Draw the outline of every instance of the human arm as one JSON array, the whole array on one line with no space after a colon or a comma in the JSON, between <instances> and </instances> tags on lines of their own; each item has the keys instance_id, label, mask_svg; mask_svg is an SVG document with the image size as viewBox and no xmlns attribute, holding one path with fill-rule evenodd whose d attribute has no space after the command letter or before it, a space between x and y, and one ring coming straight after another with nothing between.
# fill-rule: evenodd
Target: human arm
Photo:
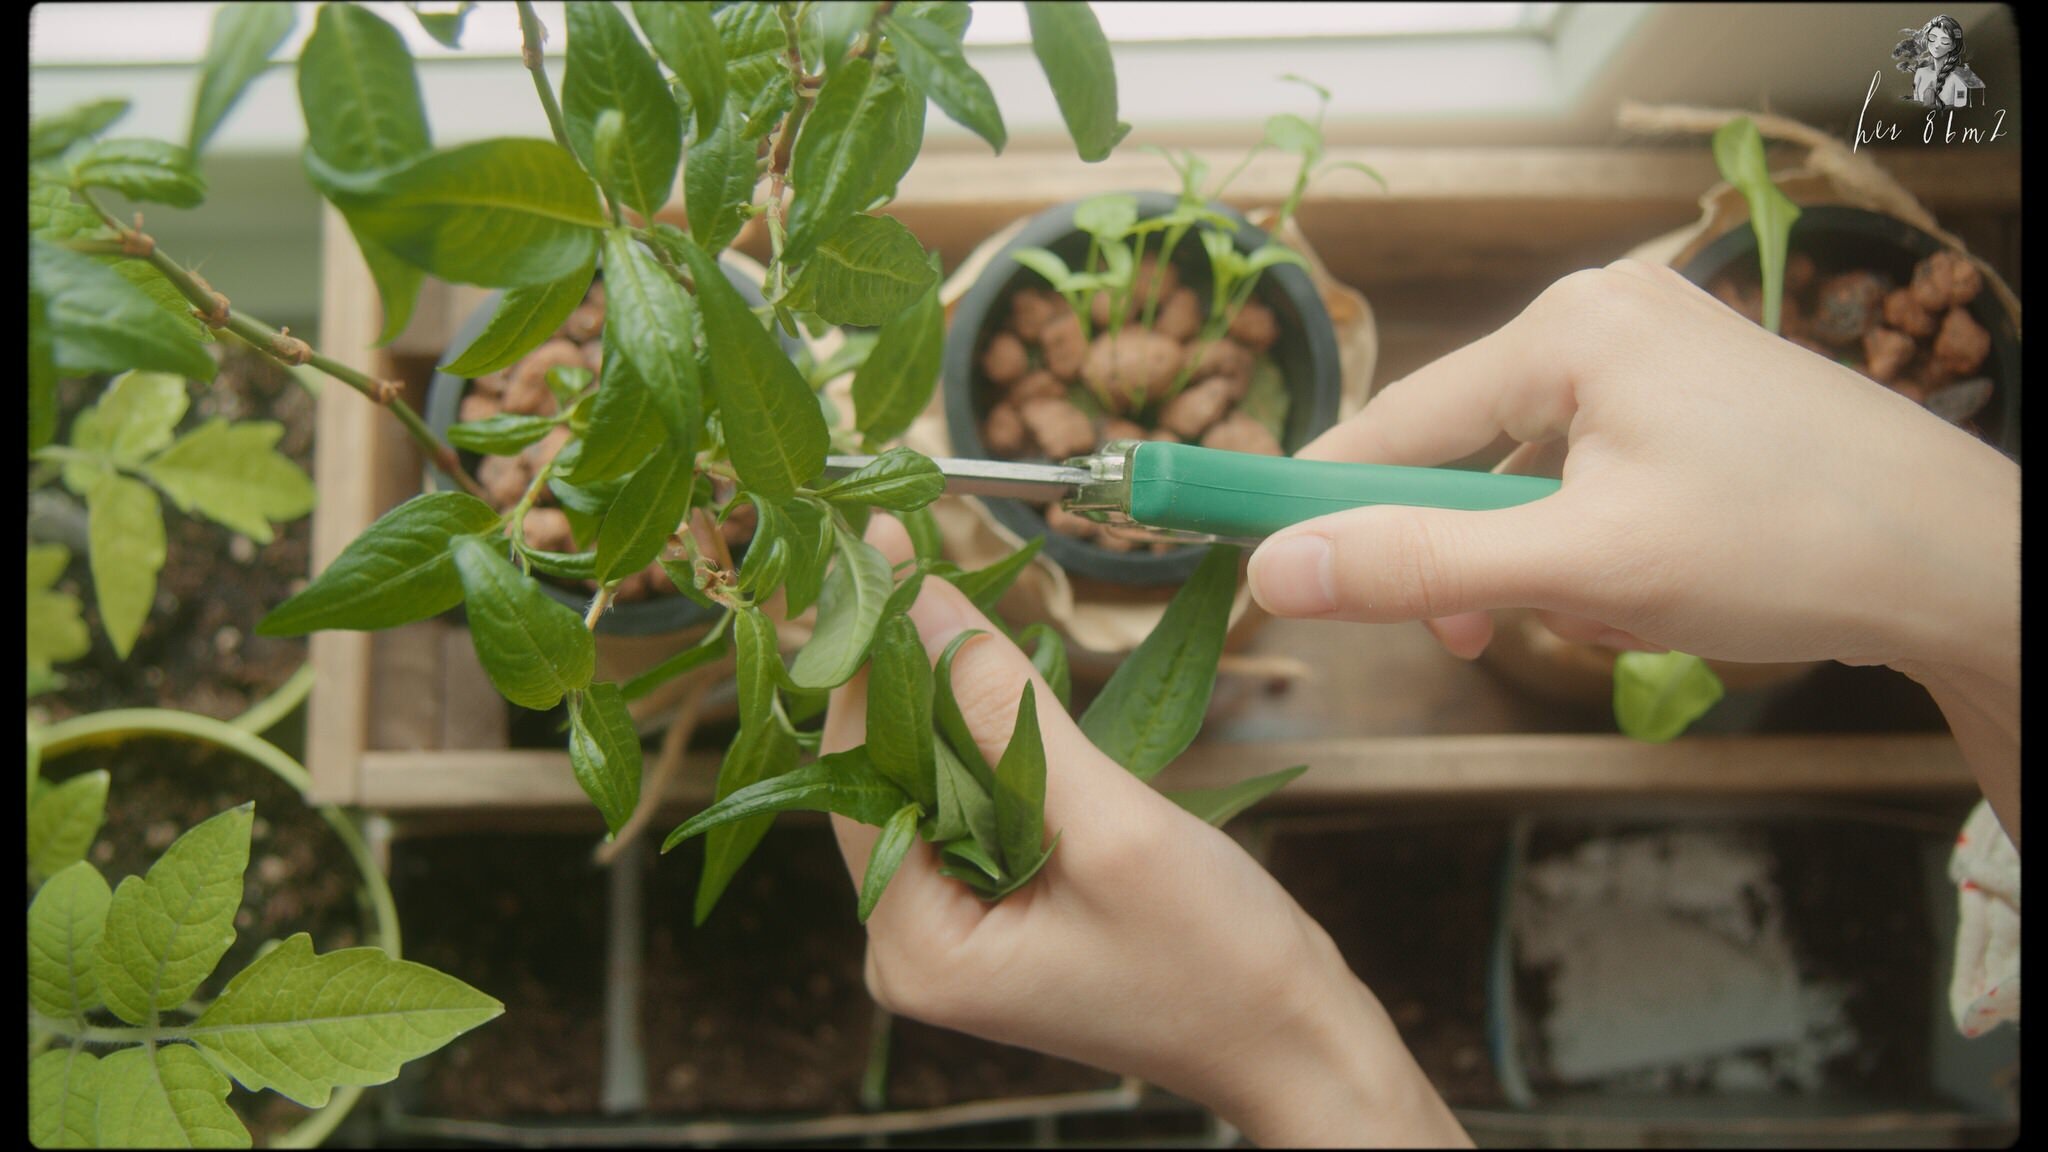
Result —
<instances>
[{"instance_id":1,"label":"human arm","mask_svg":"<svg viewBox=\"0 0 2048 1152\"><path fill-rule=\"evenodd\" d=\"M1259 1143L1268 1145L1465 1144L1465 1136L1404 1045L1380 1004L1349 970L1329 937L1237 843L1172 803L1094 749L1020 651L999 635L961 593L937 579L927 580L910 615L931 655L968 627L992 633L963 645L953 661L954 694L982 752L994 763L1009 737L1023 684L1033 684L1047 758L1046 824L1062 838L1043 870L1024 888L993 906L940 873L929 845L916 841L868 922L867 983L879 1004L913 1018L1141 1078L1205 1104ZM821 747L829 753L865 740L865 673L833 693ZM855 882L864 875L877 830L835 817L835 829ZM900 526L878 516L869 536L893 562L911 554Z\"/></svg>"},{"instance_id":2,"label":"human arm","mask_svg":"<svg viewBox=\"0 0 2048 1152\"><path fill-rule=\"evenodd\" d=\"M1766 333L1665 267L1629 261L1560 280L1505 327L1389 386L1357 415L1302 450L1302 457L1432 466L1481 450L1503 434L1523 443L1522 458L1564 447L1561 490L1539 502L1490 513L1373 506L1324 517L1269 538L1251 559L1252 594L1275 615L1377 622L1425 620L1455 654L1475 657L1491 638L1490 608L1532 607L1566 639L1677 649L1735 662L1829 660L1894 666L1930 689L2015 845L2019 842L2018 745L2019 468L1995 450L1859 374Z\"/></svg>"}]
</instances>

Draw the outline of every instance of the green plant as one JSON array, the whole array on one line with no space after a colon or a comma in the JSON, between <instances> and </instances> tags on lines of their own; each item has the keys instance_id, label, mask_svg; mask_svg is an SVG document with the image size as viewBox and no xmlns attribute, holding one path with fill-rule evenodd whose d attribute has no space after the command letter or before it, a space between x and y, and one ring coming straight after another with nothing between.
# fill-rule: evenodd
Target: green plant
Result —
<instances>
[{"instance_id":1,"label":"green plant","mask_svg":"<svg viewBox=\"0 0 2048 1152\"><path fill-rule=\"evenodd\" d=\"M32 124L32 192L80 226L61 235L31 218L31 398L48 396L58 374L136 369L205 376L200 344L209 332L331 376L387 409L461 490L423 494L384 515L259 627L267 635L389 628L464 606L479 660L501 694L524 709L567 708L571 768L615 838L641 803L641 749L625 701L734 652L742 722L717 776L721 812L758 787L864 789L856 814L904 838L917 813L950 834L979 809L972 800L941 807L939 742L907 736L803 766L827 692L873 663L876 692L944 725L948 691L917 674L902 614L932 574L990 603L1032 556L1027 550L976 573L944 563L925 507L944 487L932 462L900 448L833 484L818 479L832 447L878 447L905 431L935 387L943 326L937 261L883 208L920 150L927 100L1000 151L1007 139L999 108L960 48L971 10L956 0L875 3L632 4L633 21L608 1L567 6L566 68L558 98L540 49L544 33L530 3L518 5L528 68L553 139L500 138L435 149L404 38L375 13L350 3L325 3L297 63L308 178L349 225L384 301L386 342L405 329L424 276L506 290L484 333L449 365L472 375L510 366L550 337L602 269L607 293L602 389L572 371L555 375L556 418L480 420L438 440L389 381L370 379L245 313L97 202L103 188L176 208L204 196L197 160L211 127L291 27L273 4L224 11L202 83L207 109L187 145L96 139L123 108L93 105ZM654 563L720 617L702 641L625 684L594 682L593 630L623 577ZM1034 46L1081 158L1100 161L1123 135L1109 50L1086 4L1028 3ZM1026 878L1042 813L1042 752L1028 723L1000 766L943 779L981 788L1001 839L947 837L995 894ZM507 515L492 510L453 449L513 453L558 426L573 434ZM712 828L696 914L701 921L761 836L769 816L789 801ZM769 237L765 306L752 309L721 275L716 258L754 220ZM580 517L575 553L543 552L527 545L522 521L544 485ZM876 327L827 366L785 355L772 330L817 334L842 323ZM906 518L921 554L899 577L861 535L875 509ZM601 582L582 616L543 595L536 572ZM736 565L715 528L744 502L759 518L745 561ZM1196 664L1135 662L1178 693L1214 676L1212 651L1205 676ZM785 667L777 624L814 607L813 636ZM830 371L854 371L850 415L816 394ZM1023 636L1049 676L1065 662L1057 637L1040 629ZM457 43L466 9L415 14L444 42ZM681 171L688 228L657 220ZM132 323L95 322L116 309Z\"/></svg>"},{"instance_id":2,"label":"green plant","mask_svg":"<svg viewBox=\"0 0 2048 1152\"><path fill-rule=\"evenodd\" d=\"M1613 708L1618 726L1626 735L1649 743L1673 740L1720 701L1726 692L1721 680L1701 658L1683 653L1621 652L1615 664ZM1716 131L1712 139L1713 154L1723 179L1743 193L1750 210L1750 224L1757 238L1762 290L1763 326L1774 334L1779 333L1790 232L1800 210L1770 179L1762 138L1752 119L1738 116Z\"/></svg>"},{"instance_id":3,"label":"green plant","mask_svg":"<svg viewBox=\"0 0 2048 1152\"><path fill-rule=\"evenodd\" d=\"M1262 273L1282 263L1307 268L1304 258L1282 242L1270 241L1248 254L1239 252L1232 238L1237 221L1210 208L1261 151L1270 148L1297 155L1301 161L1288 195L1276 210L1269 232L1282 233L1297 211L1314 176L1339 168L1360 171L1385 188L1384 181L1372 167L1353 161L1324 162L1323 122L1329 99L1329 91L1296 75L1282 77L1314 91L1319 104L1313 121L1288 112L1267 119L1263 141L1205 192L1206 162L1189 150L1176 154L1153 148L1172 166L1181 184L1172 210L1140 222L1135 199L1127 194L1107 194L1082 202L1075 211L1075 227L1090 239L1081 269L1071 269L1055 252L1029 246L1012 253L1014 259L1045 279L1079 317L1084 341L1090 337L1090 303L1099 292L1108 295L1109 335L1118 334L1131 312L1132 292L1139 293L1144 325L1151 326L1162 296L1156 278L1140 276L1148 246L1157 235L1154 267L1169 263L1190 231L1198 228L1210 271L1209 305L1199 333L1170 389L1154 400L1162 404L1184 389L1207 348L1222 338L1250 300ZM1140 388L1131 395L1131 412L1141 412L1149 401Z\"/></svg>"},{"instance_id":4,"label":"green plant","mask_svg":"<svg viewBox=\"0 0 2048 1152\"><path fill-rule=\"evenodd\" d=\"M54 783L42 776L42 764L76 749L147 737L202 741L246 757L302 792L311 784L302 767L258 733L304 700L311 678L304 671L233 723L162 709L118 709L28 728L27 850L32 897L28 914L29 1136L38 1147L248 1146L251 1138L225 1100L234 1080L252 1092L269 1088L319 1112L286 1136L285 1145L308 1147L331 1131L366 1086L390 1081L401 1066L500 1014L503 1005L448 976L400 958L396 909L373 856L349 817L330 807L317 810L350 853L368 890L378 944L316 955L305 933L270 943L208 1003L193 998L234 941L254 814L247 804L215 816L177 838L144 876L130 876L112 889L87 857L103 823L111 776L101 769Z\"/></svg>"}]
</instances>

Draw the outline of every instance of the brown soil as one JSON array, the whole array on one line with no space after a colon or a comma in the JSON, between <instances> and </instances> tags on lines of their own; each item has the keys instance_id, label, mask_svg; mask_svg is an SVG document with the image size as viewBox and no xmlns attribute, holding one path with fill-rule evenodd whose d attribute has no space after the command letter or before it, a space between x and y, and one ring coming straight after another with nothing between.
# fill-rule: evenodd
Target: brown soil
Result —
<instances>
[{"instance_id":1,"label":"brown soil","mask_svg":"<svg viewBox=\"0 0 2048 1152\"><path fill-rule=\"evenodd\" d=\"M401 1081L426 1115L485 1119L595 1113L599 1103L605 972L605 877L590 863L588 838L520 836L475 833L446 838L401 839L392 846L392 883L405 933L405 956L463 980L505 1003L505 1014L408 1067Z\"/></svg>"},{"instance_id":2,"label":"brown soil","mask_svg":"<svg viewBox=\"0 0 2048 1152\"><path fill-rule=\"evenodd\" d=\"M1276 878L1330 934L1353 971L1380 1000L1437 1091L1454 1107L1496 1107L1504 1105L1486 1040L1487 976L1507 826L1501 821L1446 821L1407 826L1393 825L1292 832L1276 823L1267 865Z\"/></svg>"},{"instance_id":3,"label":"brown soil","mask_svg":"<svg viewBox=\"0 0 2048 1152\"><path fill-rule=\"evenodd\" d=\"M260 546L211 521L181 513L168 499L162 499L168 552L153 608L128 659L116 656L100 622L86 552L78 546L60 587L79 597L94 646L84 658L57 667L67 681L62 691L37 698L53 719L114 707L174 707L224 719L235 716L282 684L306 659L305 639L255 636L255 622L301 586L309 568L310 516L278 526L272 543ZM179 430L186 433L211 417L280 422L287 430L275 448L311 475L314 399L290 373L246 351L228 351L215 382L192 389L190 409ZM80 410L100 399L101 382L65 381L61 386L58 443L68 442L70 424ZM46 499L72 507L82 532L85 505L55 482L43 490Z\"/></svg>"}]
</instances>

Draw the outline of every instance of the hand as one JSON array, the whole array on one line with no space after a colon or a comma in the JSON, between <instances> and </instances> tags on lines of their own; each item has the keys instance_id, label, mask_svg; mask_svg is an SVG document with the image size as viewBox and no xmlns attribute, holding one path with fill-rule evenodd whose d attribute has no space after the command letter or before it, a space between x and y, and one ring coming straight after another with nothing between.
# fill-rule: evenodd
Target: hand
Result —
<instances>
[{"instance_id":1,"label":"hand","mask_svg":"<svg viewBox=\"0 0 2048 1152\"><path fill-rule=\"evenodd\" d=\"M1301 457L1431 466L1481 450L1503 433L1523 443L1511 465L1563 447L1562 490L1530 505L1485 513L1374 506L1323 517L1269 538L1251 558L1253 595L1275 615L1380 622L1426 619L1452 652L1476 657L1492 634L1487 609L1530 606L1566 638L1756 662L1824 660L1897 666L1934 690L2016 843L2017 825L2019 469L2011 460L1897 394L1757 327L1665 267L1625 261L1562 279L1502 329L1389 386L1357 416L1303 449Z\"/></svg>"},{"instance_id":2,"label":"hand","mask_svg":"<svg viewBox=\"0 0 2048 1152\"><path fill-rule=\"evenodd\" d=\"M963 885L940 875L932 848L916 841L868 921L867 985L878 1003L905 1016L1148 1080L1208 1106L1261 1144L1466 1143L1463 1133L1411 1057L1381 1006L1348 970L1327 934L1231 838L1182 810L1099 752L1075 725L1025 657L956 588L931 578L910 613L933 657L960 631L977 627L990 633L963 646L953 664L954 694L984 756L995 763L1008 740L1023 683L1034 685L1047 760L1046 823L1062 840L1034 881L997 904L988 904ZM832 694L821 748L837 752L865 741L866 672ZM863 876L878 830L834 816L835 831L856 885ZM869 538L895 563L910 556L909 540L895 521L876 516Z\"/></svg>"}]
</instances>

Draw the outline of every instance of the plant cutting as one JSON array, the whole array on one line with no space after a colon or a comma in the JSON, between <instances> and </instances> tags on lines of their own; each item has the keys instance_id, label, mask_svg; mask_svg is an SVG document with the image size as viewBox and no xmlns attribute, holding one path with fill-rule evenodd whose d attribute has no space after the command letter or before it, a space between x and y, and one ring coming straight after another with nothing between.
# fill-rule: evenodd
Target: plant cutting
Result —
<instances>
[{"instance_id":1,"label":"plant cutting","mask_svg":"<svg viewBox=\"0 0 2048 1152\"><path fill-rule=\"evenodd\" d=\"M1379 177L1361 164L1324 161L1321 122L1327 91L1293 76L1318 95L1314 121L1290 113L1269 118L1262 144L1209 186L1207 164L1193 153L1163 154L1181 179L1177 196L1114 194L1058 208L1035 219L996 256L962 301L948 343L948 429L957 451L1014 459L1066 460L1121 440L1160 440L1272 455L1301 444L1334 422L1339 378L1330 324L1300 256L1217 203L1255 155L1271 147L1300 157L1296 176L1270 227L1276 234L1288 227L1314 176L1345 166ZM1151 540L1155 560L1114 557L1147 547L1147 540L1056 508L1044 514L1006 501L991 507L1003 523L1024 538L1054 531L1048 551L1064 566L1086 575L1142 583L1177 583L1193 569L1193 554L1167 557L1174 544Z\"/></svg>"},{"instance_id":2,"label":"plant cutting","mask_svg":"<svg viewBox=\"0 0 2048 1152\"><path fill-rule=\"evenodd\" d=\"M475 414L455 439L506 456L553 435L558 446L507 511L389 382L369 378L244 312L97 200L104 189L176 207L204 195L191 147L97 139L120 109L69 113L35 126L36 190L92 223L72 236L32 235L31 315L50 370L32 356L32 397L63 371L139 368L203 375L194 353L206 331L329 374L389 410L454 485L391 509L260 626L264 635L391 628L462 606L481 665L506 700L528 709L568 708L570 765L614 837L641 804L641 750L625 702L730 651L736 658L742 724L718 774L721 802L759 784L859 783L866 817L903 835L910 807L942 821L934 759L912 774L894 752L845 754L801 768L825 694L882 653L876 680L944 715L943 697L901 659L902 615L926 575L997 591L1029 556L970 574L925 561L895 574L860 534L875 509L914 518L941 486L932 462L898 448L851 477L820 479L828 450L882 445L905 429L934 387L942 332L935 261L883 207L918 151L927 99L999 150L1007 139L999 110L961 50L966 4L932 3L675 5L571 4L560 96L546 74L540 24L530 4L518 5L529 70L553 139L501 138L436 150L404 39L376 13L346 2L323 5L297 64L309 178L356 236L385 305L385 339L402 331L425 275L505 292L460 366L474 376L508 368L544 346L604 274L603 388L566 365L539 383L556 412ZM1106 44L1086 5L1030 4L1034 43L1081 157L1099 161L1122 136ZM704 638L627 683L595 681L591 631L648 566L715 616ZM776 336L874 325L876 339L856 345L851 412L831 411ZM589 497L581 551L536 547L526 522L556 477ZM1028 878L1027 819L1014 804L1004 808L1005 839L964 849L992 896ZM720 273L719 254L750 220L764 224L771 248L761 305L750 304ZM704 917L761 835L762 821L713 828L697 914ZM291 26L258 44L235 17L205 82L235 96ZM1001 775L1030 809L1034 735L1026 728ZM136 263L169 286L154 295L89 270L107 257ZM580 612L547 596L540 575L597 583ZM777 625L815 609L811 639L785 665ZM734 557L718 528L750 510L756 525L744 560ZM682 171L688 228L656 219ZM94 321L118 306L134 330ZM1055 662L1057 640L1038 637L1037 651Z\"/></svg>"}]
</instances>

